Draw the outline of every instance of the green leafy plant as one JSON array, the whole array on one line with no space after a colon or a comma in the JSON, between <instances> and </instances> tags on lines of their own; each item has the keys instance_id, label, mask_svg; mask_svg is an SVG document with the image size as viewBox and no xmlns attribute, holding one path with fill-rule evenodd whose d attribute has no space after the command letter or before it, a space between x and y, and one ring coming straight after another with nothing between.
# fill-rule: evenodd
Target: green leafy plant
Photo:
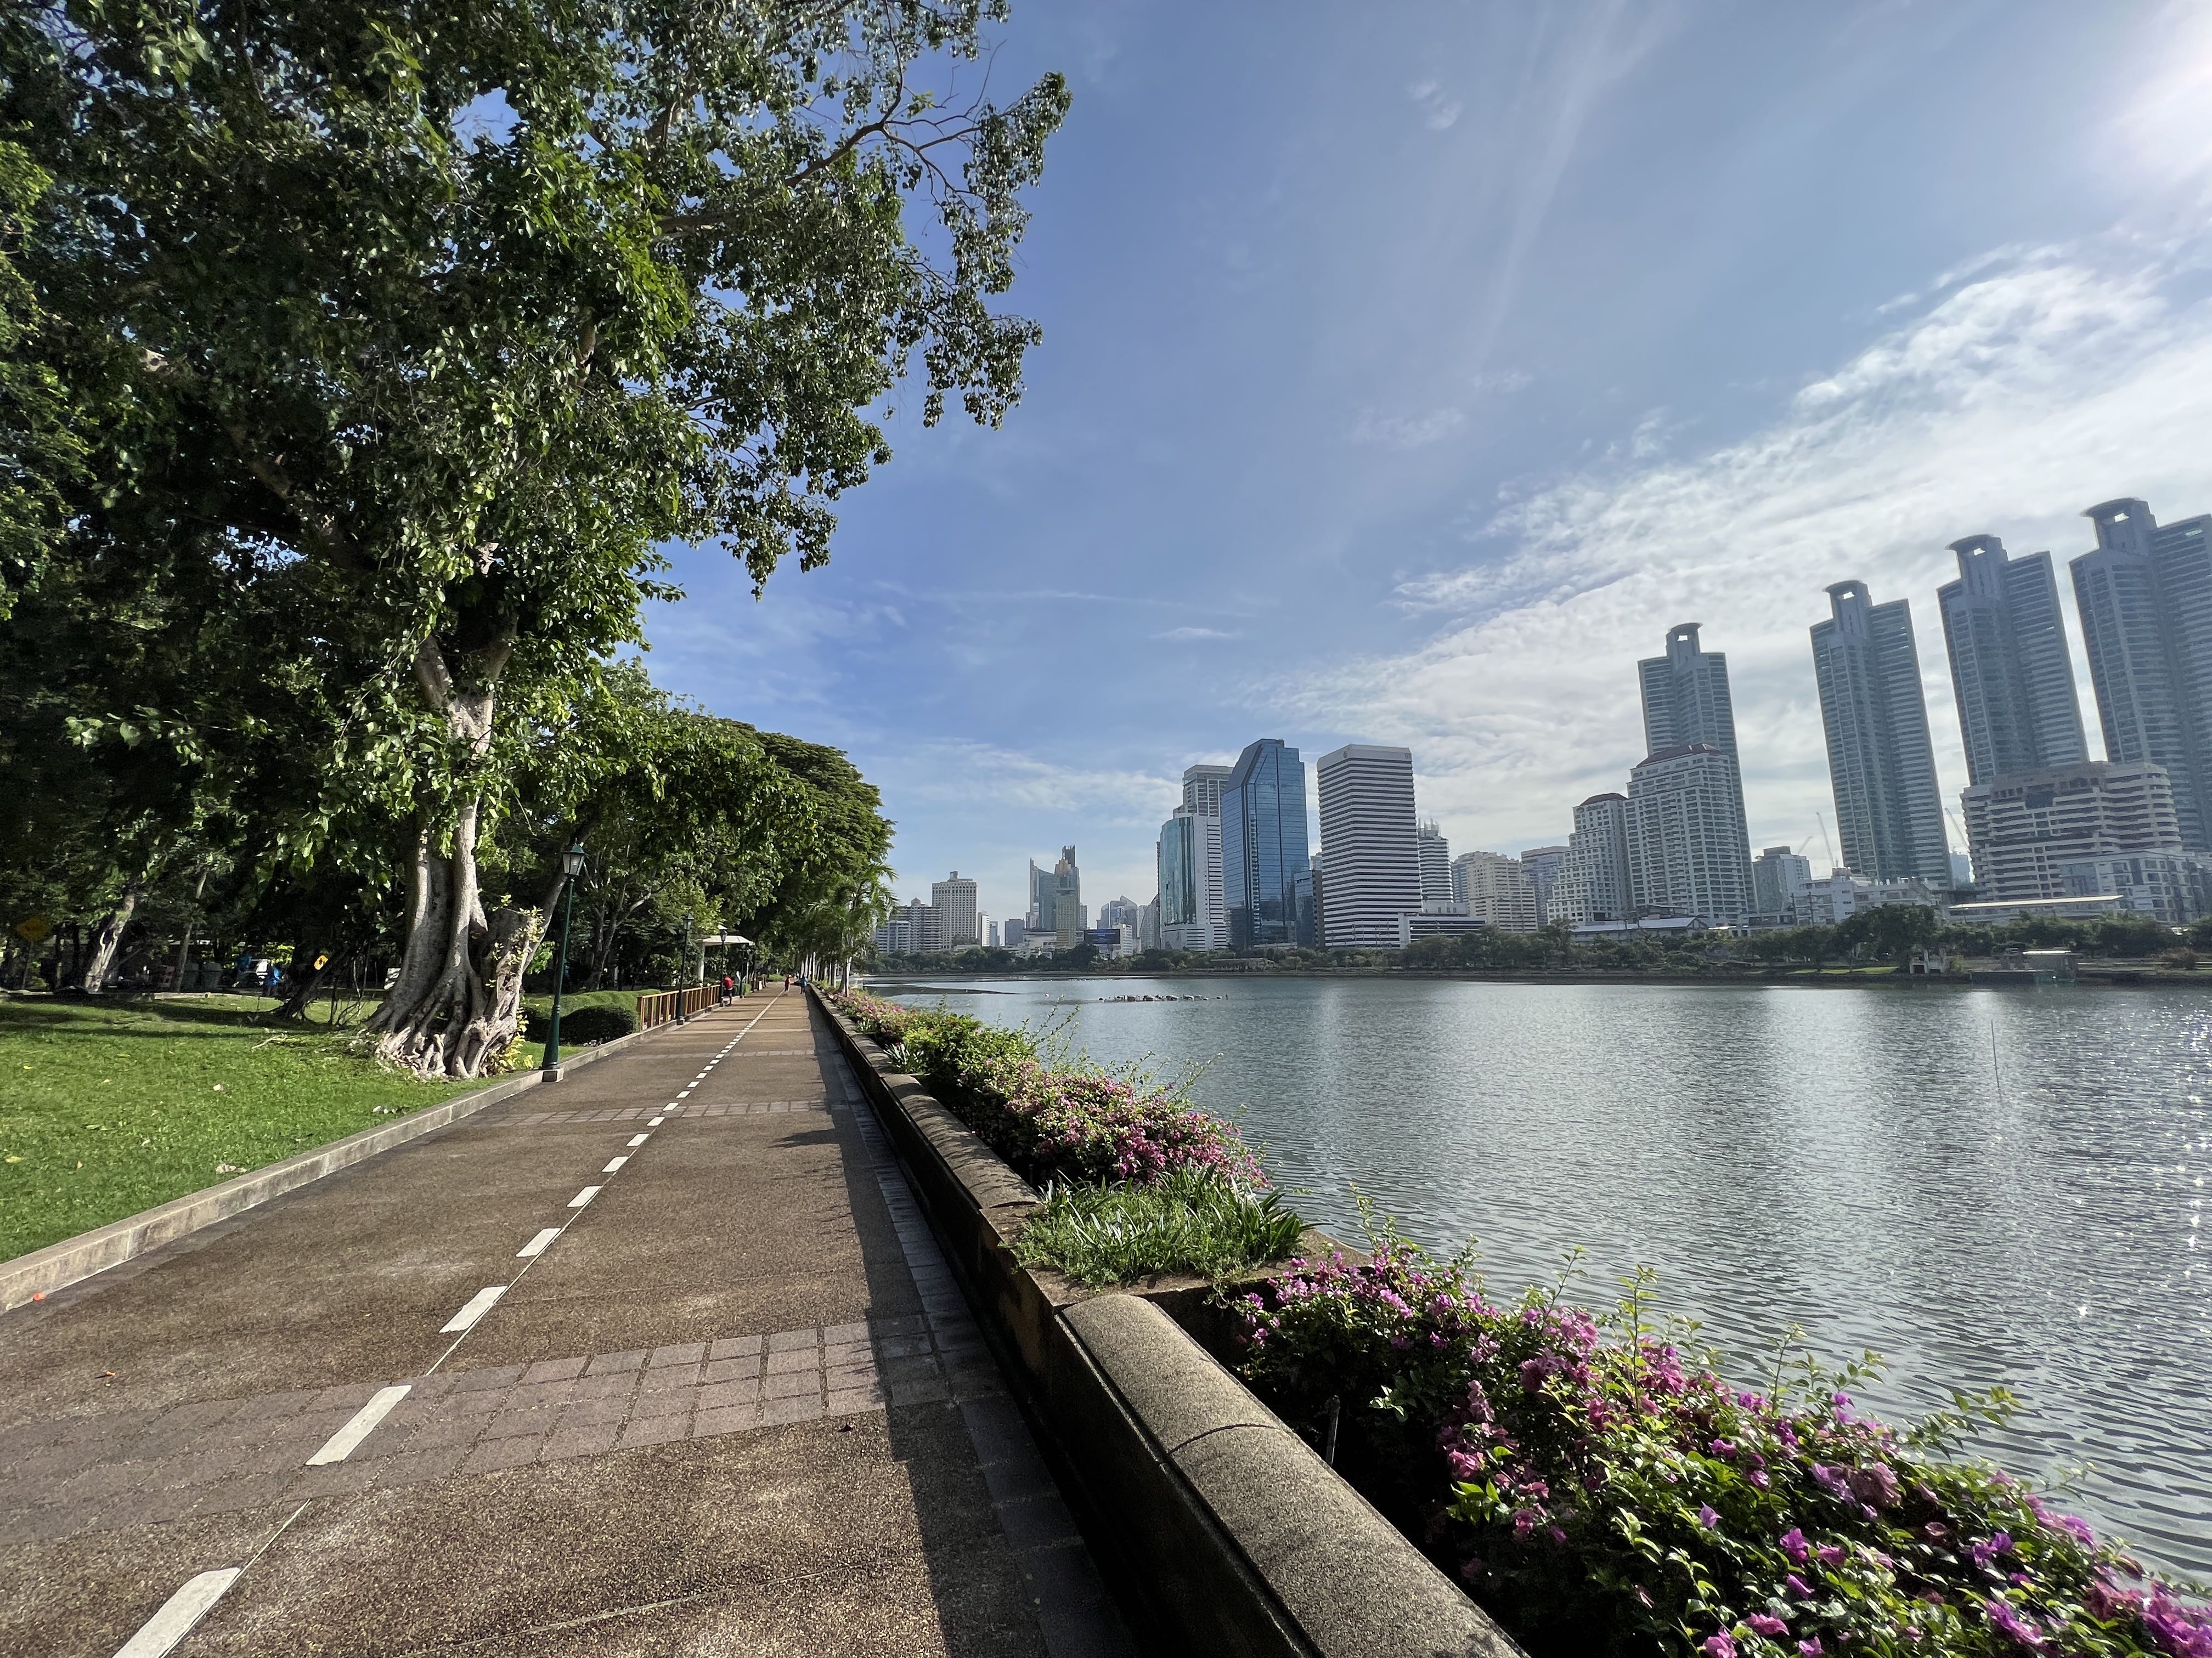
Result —
<instances>
[{"instance_id":1,"label":"green leafy plant","mask_svg":"<svg viewBox=\"0 0 2212 1658\"><path fill-rule=\"evenodd\" d=\"M1024 1265L1043 1265L1087 1287L1103 1287L1164 1273L1220 1278L1289 1255L1297 1248L1304 1224L1274 1190L1259 1191L1207 1169L1187 1166L1170 1171L1152 1184L1054 1185L1047 1190L1045 1205L1019 1233L1015 1249Z\"/></svg>"},{"instance_id":2,"label":"green leafy plant","mask_svg":"<svg viewBox=\"0 0 2212 1658\"><path fill-rule=\"evenodd\" d=\"M1639 1272L1615 1310L1598 1315L1566 1303L1561 1284L1492 1303L1468 1255L1440 1263L1370 1217L1371 1259L1304 1261L1245 1300L1245 1377L1291 1421L1308 1421L1331 1399L1342 1401L1345 1450L1337 1465L1534 1654L1676 1654L1691 1658L2039 1652L2212 1658L2212 1617L2075 1519L1990 1466L1960 1456L1966 1431L2010 1412L2003 1393L1955 1396L1954 1407L1902 1431L1856 1412L1848 1388L1875 1370L1875 1358L1829 1370L1784 1341L1755 1386L1724 1380L1721 1356L1691 1345L1695 1327L1652 1317L1650 1274Z\"/></svg>"}]
</instances>

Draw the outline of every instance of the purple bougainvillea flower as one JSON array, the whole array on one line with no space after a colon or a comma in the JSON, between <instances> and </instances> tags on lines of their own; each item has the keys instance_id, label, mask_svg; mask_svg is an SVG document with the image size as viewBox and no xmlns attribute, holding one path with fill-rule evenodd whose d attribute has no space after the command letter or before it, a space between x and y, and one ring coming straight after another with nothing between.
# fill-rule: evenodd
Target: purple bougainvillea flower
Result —
<instances>
[{"instance_id":1,"label":"purple bougainvillea flower","mask_svg":"<svg viewBox=\"0 0 2212 1658\"><path fill-rule=\"evenodd\" d=\"M1824 1650L1820 1638L1817 1636L1797 1643L1797 1651L1806 1658L1819 1658Z\"/></svg>"},{"instance_id":2,"label":"purple bougainvillea flower","mask_svg":"<svg viewBox=\"0 0 2212 1658\"><path fill-rule=\"evenodd\" d=\"M1808 1552L1807 1543L1801 1528L1793 1527L1778 1539L1778 1546L1793 1561L1801 1564L1805 1562Z\"/></svg>"},{"instance_id":3,"label":"purple bougainvillea flower","mask_svg":"<svg viewBox=\"0 0 2212 1658\"><path fill-rule=\"evenodd\" d=\"M1753 1613L1747 1620L1752 1630L1758 1634L1767 1637L1778 1637L1787 1633L1788 1625L1784 1619L1768 1613Z\"/></svg>"},{"instance_id":4,"label":"purple bougainvillea flower","mask_svg":"<svg viewBox=\"0 0 2212 1658\"><path fill-rule=\"evenodd\" d=\"M1717 1633L1709 1637L1701 1643L1703 1650L1713 1658L1737 1658L1737 1648L1734 1640L1726 1634Z\"/></svg>"},{"instance_id":5,"label":"purple bougainvillea flower","mask_svg":"<svg viewBox=\"0 0 2212 1658\"><path fill-rule=\"evenodd\" d=\"M1792 1594L1800 1600L1812 1598L1812 1591L1804 1581L1794 1573L1787 1576L1786 1582Z\"/></svg>"},{"instance_id":6,"label":"purple bougainvillea flower","mask_svg":"<svg viewBox=\"0 0 2212 1658\"><path fill-rule=\"evenodd\" d=\"M1698 1511L1699 1522L1705 1528L1711 1529L1716 1527L1719 1521L1720 1516L1717 1511L1708 1504L1701 1506Z\"/></svg>"},{"instance_id":7,"label":"purple bougainvillea flower","mask_svg":"<svg viewBox=\"0 0 2212 1658\"><path fill-rule=\"evenodd\" d=\"M2029 1650L2040 1650L2046 1643L2045 1635L2040 1630L2021 1617L2017 1611L2007 1601L1993 1599L1984 1603L1984 1614L1992 1626L2018 1646Z\"/></svg>"}]
</instances>

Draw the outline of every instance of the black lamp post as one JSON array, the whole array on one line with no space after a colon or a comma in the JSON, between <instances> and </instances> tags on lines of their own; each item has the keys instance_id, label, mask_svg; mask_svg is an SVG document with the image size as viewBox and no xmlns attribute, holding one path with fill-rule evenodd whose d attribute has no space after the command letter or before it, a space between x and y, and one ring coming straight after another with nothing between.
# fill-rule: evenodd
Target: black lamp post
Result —
<instances>
[{"instance_id":1,"label":"black lamp post","mask_svg":"<svg viewBox=\"0 0 2212 1658\"><path fill-rule=\"evenodd\" d=\"M586 863L584 848L580 837L560 857L564 878L563 917L556 962L556 973L550 1020L550 1030L542 1064L544 1071L557 1072L559 1065L562 994L565 981L565 965L573 910L574 891Z\"/></svg>"}]
</instances>

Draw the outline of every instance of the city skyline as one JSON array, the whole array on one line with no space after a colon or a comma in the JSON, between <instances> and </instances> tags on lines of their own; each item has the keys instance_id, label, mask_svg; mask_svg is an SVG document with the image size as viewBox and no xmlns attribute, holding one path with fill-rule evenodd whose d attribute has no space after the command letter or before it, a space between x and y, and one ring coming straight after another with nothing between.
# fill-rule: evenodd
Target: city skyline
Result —
<instances>
[{"instance_id":1,"label":"city skyline","mask_svg":"<svg viewBox=\"0 0 2212 1658\"><path fill-rule=\"evenodd\" d=\"M1557 842L1577 801L1620 786L1636 746L1635 685L1619 671L1686 616L1731 659L1752 841L1822 848L1813 817L1833 815L1805 638L1832 580L1912 598L1937 765L1952 809L1965 777L1933 593L1957 574L1949 543L1978 533L2062 562L2090 548L2084 505L2133 495L2180 514L2212 501L2200 433L2212 424L2212 246L2200 230L2212 118L2183 77L2212 46L2202 9L2128 9L2124 16L2027 0L1933 32L1917 10L1563 5L1543 15L1410 4L1385 29L1326 9L1297 9L1269 38L1269 70L1200 89L1191 66L1246 38L1237 17L1140 3L1029 18L1000 69L1069 68L1076 103L1024 247L1021 309L1044 329L1003 433L892 421L893 462L844 501L828 567L780 572L759 605L724 554L675 552L690 600L648 616L654 673L722 713L842 745L884 790L904 896L955 866L980 874L991 914L1017 914L1024 862L1078 841L1108 890L1137 890L1185 764L1231 762L1253 733L1277 732L1310 756L1355 741L1411 748L1421 800L1460 852ZM2087 667L2065 593L2078 701L2094 722ZM1313 351L1281 351L1319 315L1340 320ZM1814 246L1850 246L1847 260L1776 260Z\"/></svg>"},{"instance_id":2,"label":"city skyline","mask_svg":"<svg viewBox=\"0 0 2212 1658\"><path fill-rule=\"evenodd\" d=\"M1905 595L1875 604L1864 582L1845 579L1826 586L1831 615L1811 625L1818 716L1826 744L1832 816L1815 817L1828 874L1849 872L1864 881L1920 880L1940 893L1951 885L1972 835L1961 779L1978 796L1990 780L2087 761L2066 610L2049 550L2008 556L2001 537L1977 532L1948 544L1959 577L1936 590L1960 765L1948 769L1936 758L1926 666ZM2083 509L2097 544L2067 562L2074 632L2086 606L2096 626L2081 653L2105 750L2103 759L2166 764L2181 842L2204 852L2191 797L2212 775L2212 746L2196 733L2212 726L2191 697L2203 664L2212 671L2212 513L2160 523L2148 501L2121 496ZM1715 889L1698 881L1682 889L1707 896L1714 919L1737 920L1755 913L1749 834L1726 653L1701 643L1702 623L1676 623L1665 631L1661 654L1636 662L1643 738L1648 752L1632 766L1629 800L1639 779L1696 766L1695 754L1715 756L1702 786L1729 837L1746 839L1742 871L1729 870ZM1395 755L1405 774L1415 904L1449 861L1449 835L1428 807L1410 750L1353 743L1322 758ZM1201 761L1185 767L1173 818L1218 808L1232 767ZM1476 848L1484 856L1544 855L1546 890L1568 862L1567 848L1556 843ZM1317 868L1327 823L1317 798L1306 802L1308 844ZM1297 745L1260 738L1244 750L1285 752L1296 766ZM2164 850L2164 841L2124 847L2130 854Z\"/></svg>"}]
</instances>

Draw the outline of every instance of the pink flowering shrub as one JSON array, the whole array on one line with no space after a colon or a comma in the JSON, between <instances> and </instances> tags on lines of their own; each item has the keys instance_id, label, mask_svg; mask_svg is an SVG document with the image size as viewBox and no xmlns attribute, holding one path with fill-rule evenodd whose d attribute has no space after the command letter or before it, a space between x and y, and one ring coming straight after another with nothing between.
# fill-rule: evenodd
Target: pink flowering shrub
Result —
<instances>
[{"instance_id":1,"label":"pink flowering shrub","mask_svg":"<svg viewBox=\"0 0 2212 1658\"><path fill-rule=\"evenodd\" d=\"M1685 1658L1815 1658L1832 1654L2132 1655L2212 1658L2212 1616L1993 1468L1950 1455L1972 1422L2004 1414L2002 1394L1971 1399L1906 1431L1856 1415L1843 1387L1868 1366L1832 1375L1803 1360L1749 1389L1723 1381L1713 1355L1690 1355L1648 1321L1644 1277L1616 1313L1597 1316L1534 1290L1510 1306L1491 1303L1465 1260L1434 1262L1382 1225L1370 1261L1307 1261L1245 1302L1243 1375L1291 1422L1312 1423L1339 1402L1339 1467L1534 1654L1680 1654Z\"/></svg>"},{"instance_id":2,"label":"pink flowering shrub","mask_svg":"<svg viewBox=\"0 0 2212 1658\"><path fill-rule=\"evenodd\" d=\"M1046 1066L1024 1033L991 1027L964 1015L910 1009L854 992L830 999L859 1029L895 1054L895 1058L1025 1178L1032 1181L1152 1183L1174 1169L1208 1169L1252 1189L1268 1186L1260 1165L1233 1126L1192 1107L1173 1090L1139 1084L1089 1066L1054 1068Z\"/></svg>"}]
</instances>

